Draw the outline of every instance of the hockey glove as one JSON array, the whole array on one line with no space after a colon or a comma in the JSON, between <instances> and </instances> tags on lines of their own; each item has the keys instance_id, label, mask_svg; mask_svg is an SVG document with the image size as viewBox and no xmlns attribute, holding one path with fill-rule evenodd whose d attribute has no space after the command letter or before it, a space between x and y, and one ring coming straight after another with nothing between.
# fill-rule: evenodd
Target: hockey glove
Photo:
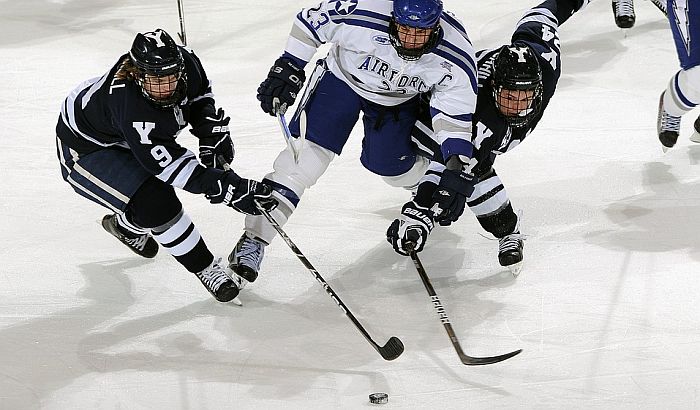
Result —
<instances>
[{"instance_id":1,"label":"hockey glove","mask_svg":"<svg viewBox=\"0 0 700 410\"><path fill-rule=\"evenodd\" d=\"M440 182L433 195L433 205L431 209L435 215L435 220L442 226L447 226L456 221L462 214L466 205L466 199L473 193L475 183L474 176L462 171L445 169L442 174Z\"/></svg>"},{"instance_id":2,"label":"hockey glove","mask_svg":"<svg viewBox=\"0 0 700 410\"><path fill-rule=\"evenodd\" d=\"M223 109L219 108L217 112L205 117L195 125L192 126L191 133L199 138L199 157L202 164L208 168L213 168L224 169L222 160L228 163L232 162L235 154L235 150L231 139L228 125L231 117L226 116Z\"/></svg>"},{"instance_id":3,"label":"hockey glove","mask_svg":"<svg viewBox=\"0 0 700 410\"><path fill-rule=\"evenodd\" d=\"M410 251L408 244L411 243L413 248L416 252L420 252L423 248L431 231L434 227L433 214L431 210L418 206L415 202L411 201L403 205L400 218L395 219L387 230L387 241L392 244L395 251L401 255L408 256Z\"/></svg>"},{"instance_id":4,"label":"hockey glove","mask_svg":"<svg viewBox=\"0 0 700 410\"><path fill-rule=\"evenodd\" d=\"M228 170L223 173L218 182L216 192L206 194L206 196L212 204L217 204L222 203L233 208L242 213L253 215L261 215L256 205L256 201L265 209L270 211L277 206L277 201L271 197L272 193L272 188L262 183L252 180L241 178L232 171Z\"/></svg>"},{"instance_id":5,"label":"hockey glove","mask_svg":"<svg viewBox=\"0 0 700 410\"><path fill-rule=\"evenodd\" d=\"M280 114L284 114L289 106L293 105L299 91L303 86L305 79L305 73L303 69L296 66L292 60L284 57L279 57L275 62L269 72L267 77L260 85L257 90L257 98L260 103L263 111L273 116Z\"/></svg>"}]
</instances>

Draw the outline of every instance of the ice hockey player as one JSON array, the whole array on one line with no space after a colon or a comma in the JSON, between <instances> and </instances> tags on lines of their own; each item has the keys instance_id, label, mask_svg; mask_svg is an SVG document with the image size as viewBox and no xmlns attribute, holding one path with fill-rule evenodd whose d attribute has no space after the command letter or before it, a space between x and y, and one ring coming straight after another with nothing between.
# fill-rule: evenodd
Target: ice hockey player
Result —
<instances>
[{"instance_id":1,"label":"ice hockey player","mask_svg":"<svg viewBox=\"0 0 700 410\"><path fill-rule=\"evenodd\" d=\"M364 136L360 161L366 169L380 176L392 186L406 187L415 186L426 170L429 161L415 154L411 140L411 131L419 113L419 93L434 90L426 108L430 111L441 155L459 164L471 153L471 119L476 101L476 75L474 50L461 23L452 15L443 11L442 0L364 0L324 1L315 7L303 9L296 17L283 54L275 63L258 89L258 99L264 112L277 116L293 103L305 80L303 69L321 44L333 43L328 55L316 65L290 125L291 133L299 137L302 117L306 119L305 136L296 162L291 147L282 151L273 163L273 170L263 181L273 186L273 196L280 202L272 216L281 224L285 223L298 205L304 191L316 183L335 156L340 154L362 112ZM245 231L229 257L232 269L250 282L256 279L265 248L277 233L262 216L247 216Z\"/></svg>"},{"instance_id":2,"label":"ice hockey player","mask_svg":"<svg viewBox=\"0 0 700 410\"><path fill-rule=\"evenodd\" d=\"M204 194L212 204L222 203L244 213L253 214L259 213L253 201L258 201L271 209L275 204L269 186L242 178L230 170L224 171L222 162L230 162L235 154L228 127L229 119L221 109L216 110L210 83L200 61L193 52L177 45L164 30L137 34L129 52L121 56L110 70L102 76L88 80L77 86L64 101L57 125L57 151L63 177L78 194L109 209L112 213L102 219L103 228L140 256L153 259L161 245L188 270L196 275L209 292L219 301L226 302L235 298L246 281L231 273L221 258L215 259L175 193L174 186L196 194ZM177 134L190 123L191 133L199 138L199 152L203 167L193 153L176 142Z\"/></svg>"},{"instance_id":3,"label":"ice hockey player","mask_svg":"<svg viewBox=\"0 0 700 410\"><path fill-rule=\"evenodd\" d=\"M660 97L657 124L658 137L665 151L676 144L680 130L681 117L700 104L700 43L700 0L681 1L670 0L668 4L668 18L680 63L681 69L671 77L667 88L662 92ZM694 123L695 132L691 138L695 142L700 142L700 116Z\"/></svg>"},{"instance_id":4,"label":"ice hockey player","mask_svg":"<svg viewBox=\"0 0 700 410\"><path fill-rule=\"evenodd\" d=\"M477 52L478 80L478 96L476 109L472 121L473 125L472 138L473 149L465 172L450 169L448 160L446 170L436 148L436 137L431 131L429 118L422 117L414 129L414 136L426 155L434 159L421 181L414 199L403 206L401 216L392 222L387 232L387 239L398 253L407 255L409 241L416 251L421 251L435 221L445 226L457 221L467 204L477 218L482 227L499 239L499 264L507 267L516 275L520 272L523 256L523 237L519 231L520 218L513 209L502 182L493 167L496 157L515 148L535 129L554 93L561 71L560 48L557 28L574 13L587 5L589 0L547 0L526 12L518 23L509 44Z\"/></svg>"}]
</instances>

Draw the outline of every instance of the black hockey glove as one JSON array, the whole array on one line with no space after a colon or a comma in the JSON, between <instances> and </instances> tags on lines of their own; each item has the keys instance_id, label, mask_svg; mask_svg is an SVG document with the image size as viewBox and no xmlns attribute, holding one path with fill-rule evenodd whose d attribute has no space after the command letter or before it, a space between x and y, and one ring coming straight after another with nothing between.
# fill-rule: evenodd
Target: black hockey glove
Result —
<instances>
[{"instance_id":1,"label":"black hockey glove","mask_svg":"<svg viewBox=\"0 0 700 410\"><path fill-rule=\"evenodd\" d=\"M260 101L262 110L270 115L275 116L279 113L283 115L289 106L293 105L299 91L303 86L305 79L305 73L303 69L296 66L294 62L287 58L279 57L271 68L266 79L260 85L257 90L257 99Z\"/></svg>"},{"instance_id":2,"label":"black hockey glove","mask_svg":"<svg viewBox=\"0 0 700 410\"><path fill-rule=\"evenodd\" d=\"M231 139L228 125L230 121L230 117L226 116L223 109L219 108L217 112L204 117L203 119L192 125L191 133L199 138L199 157L202 164L208 168L213 168L224 169L222 160L228 163L232 162L235 154L235 150Z\"/></svg>"},{"instance_id":3,"label":"black hockey glove","mask_svg":"<svg viewBox=\"0 0 700 410\"><path fill-rule=\"evenodd\" d=\"M409 250L408 243L412 243L413 248L417 253L422 250L429 235L434 226L433 215L432 211L426 208L418 206L415 202L411 201L403 205L400 218L395 219L389 227L386 234L388 243L391 243L395 251L400 254L405 256L409 256Z\"/></svg>"},{"instance_id":4,"label":"black hockey glove","mask_svg":"<svg viewBox=\"0 0 700 410\"><path fill-rule=\"evenodd\" d=\"M447 226L456 221L462 214L466 205L466 199L473 193L475 182L473 175L467 173L459 170L453 170L445 169L442 174L439 184L432 197L433 205L431 208L435 215L435 220L442 226Z\"/></svg>"},{"instance_id":5,"label":"black hockey glove","mask_svg":"<svg viewBox=\"0 0 700 410\"><path fill-rule=\"evenodd\" d=\"M228 170L223 173L218 182L217 192L207 194L206 196L212 204L217 204L222 203L233 208L238 211L246 214L255 215L261 215L256 206L255 202L260 203L263 208L270 211L277 206L277 201L271 197L272 193L272 188L265 184L252 180L241 178L232 171Z\"/></svg>"}]
</instances>

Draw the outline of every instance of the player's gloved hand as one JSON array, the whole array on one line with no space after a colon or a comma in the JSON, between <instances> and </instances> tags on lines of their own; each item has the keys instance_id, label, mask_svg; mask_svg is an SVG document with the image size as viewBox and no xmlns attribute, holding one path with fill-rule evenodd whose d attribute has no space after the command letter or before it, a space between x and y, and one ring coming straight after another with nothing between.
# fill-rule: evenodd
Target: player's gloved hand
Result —
<instances>
[{"instance_id":1,"label":"player's gloved hand","mask_svg":"<svg viewBox=\"0 0 700 410\"><path fill-rule=\"evenodd\" d=\"M475 180L474 176L466 172L459 170L453 170L445 169L442 174L439 184L432 197L433 203L431 209L435 215L434 220L443 226L447 226L454 222L456 222L463 212L466 204L466 200L474 191Z\"/></svg>"},{"instance_id":2,"label":"player's gloved hand","mask_svg":"<svg viewBox=\"0 0 700 410\"><path fill-rule=\"evenodd\" d=\"M228 125L230 121L230 117L226 116L223 109L219 108L217 112L204 117L203 119L192 125L191 133L199 138L199 158L203 165L209 168L213 168L224 169L222 161L228 163L232 162L235 154L235 150L231 139Z\"/></svg>"},{"instance_id":3,"label":"player's gloved hand","mask_svg":"<svg viewBox=\"0 0 700 410\"><path fill-rule=\"evenodd\" d=\"M257 90L257 99L260 101L262 110L270 115L275 116L279 113L284 114L287 108L293 104L299 91L303 86L305 79L305 73L303 69L296 66L292 60L284 57L279 57L271 68L266 79L260 85Z\"/></svg>"},{"instance_id":4,"label":"player's gloved hand","mask_svg":"<svg viewBox=\"0 0 700 410\"><path fill-rule=\"evenodd\" d=\"M233 171L229 170L222 174L213 192L206 193L206 196L212 204L222 203L233 208L238 211L246 214L255 215L260 215L260 211L257 209L256 202L260 204L265 210L270 211L277 206L277 202L272 196L272 188L269 186L260 182L239 177Z\"/></svg>"},{"instance_id":5,"label":"player's gloved hand","mask_svg":"<svg viewBox=\"0 0 700 410\"><path fill-rule=\"evenodd\" d=\"M408 243L410 243L414 250L419 253L422 250L429 235L434 226L433 214L431 210L420 206L411 200L402 206L401 216L393 221L389 227L386 234L388 243L391 243L395 251L401 255L408 256L410 251Z\"/></svg>"}]
</instances>

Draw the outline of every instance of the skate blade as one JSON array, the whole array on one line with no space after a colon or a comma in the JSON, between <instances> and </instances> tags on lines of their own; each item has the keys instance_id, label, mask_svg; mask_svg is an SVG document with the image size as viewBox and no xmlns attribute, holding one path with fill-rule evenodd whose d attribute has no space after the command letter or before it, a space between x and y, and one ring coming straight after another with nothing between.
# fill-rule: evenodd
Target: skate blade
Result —
<instances>
[{"instance_id":1,"label":"skate blade","mask_svg":"<svg viewBox=\"0 0 700 410\"><path fill-rule=\"evenodd\" d=\"M669 149L668 147L662 145L662 149L663 153L667 153Z\"/></svg>"},{"instance_id":2,"label":"skate blade","mask_svg":"<svg viewBox=\"0 0 700 410\"><path fill-rule=\"evenodd\" d=\"M695 143L700 143L700 133L696 132L695 132L690 136L689 140Z\"/></svg>"},{"instance_id":3,"label":"skate blade","mask_svg":"<svg viewBox=\"0 0 700 410\"><path fill-rule=\"evenodd\" d=\"M243 305L239 298L237 297L233 299L232 298L231 302L238 306L243 306Z\"/></svg>"},{"instance_id":4,"label":"skate blade","mask_svg":"<svg viewBox=\"0 0 700 410\"><path fill-rule=\"evenodd\" d=\"M523 262L522 261L506 267L510 270L510 271L514 277L518 277L521 271L523 266Z\"/></svg>"}]
</instances>

